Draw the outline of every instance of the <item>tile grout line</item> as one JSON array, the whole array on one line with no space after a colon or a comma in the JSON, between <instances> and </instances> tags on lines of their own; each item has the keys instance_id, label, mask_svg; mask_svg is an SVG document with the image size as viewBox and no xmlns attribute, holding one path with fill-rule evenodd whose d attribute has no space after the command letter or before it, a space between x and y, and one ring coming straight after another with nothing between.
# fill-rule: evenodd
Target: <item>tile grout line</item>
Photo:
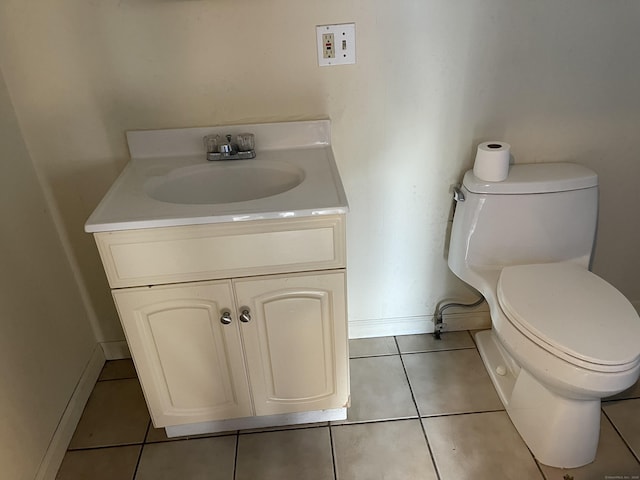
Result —
<instances>
[{"instance_id":1,"label":"tile grout line","mask_svg":"<svg viewBox=\"0 0 640 480\"><path fill-rule=\"evenodd\" d=\"M470 350L478 352L475 346L473 347L451 348L436 350L430 350L410 352L405 352L400 354L401 356L406 355L412 355L431 354L435 354L451 352L457 352Z\"/></svg>"},{"instance_id":2,"label":"tile grout line","mask_svg":"<svg viewBox=\"0 0 640 480\"><path fill-rule=\"evenodd\" d=\"M383 353L381 354L376 354L358 355L349 357L350 361L351 359L370 358L385 357L396 356L400 354L398 353Z\"/></svg>"},{"instance_id":3,"label":"tile grout line","mask_svg":"<svg viewBox=\"0 0 640 480\"><path fill-rule=\"evenodd\" d=\"M233 470L233 477L232 475L233 480L235 480L237 476L238 456L240 435L239 430L237 430L235 436L236 437L235 452Z\"/></svg>"},{"instance_id":4,"label":"tile grout line","mask_svg":"<svg viewBox=\"0 0 640 480\"><path fill-rule=\"evenodd\" d=\"M103 445L90 447L70 448L67 449L66 452L82 452L99 450L106 449L113 449L125 447L144 445L144 442L131 442L129 443L116 444L108 445Z\"/></svg>"},{"instance_id":5,"label":"tile grout line","mask_svg":"<svg viewBox=\"0 0 640 480\"><path fill-rule=\"evenodd\" d=\"M337 468L337 464L335 452L334 438L333 437L332 427L329 423L328 427L330 440L331 452L332 460L333 472L333 476L334 480L338 480Z\"/></svg>"},{"instance_id":6,"label":"tile grout line","mask_svg":"<svg viewBox=\"0 0 640 480\"><path fill-rule=\"evenodd\" d=\"M153 427L153 423L150 417L149 421L143 440L143 444L150 444L155 442L148 442L149 435ZM146 406L146 401L145 404Z\"/></svg>"},{"instance_id":7,"label":"tile grout line","mask_svg":"<svg viewBox=\"0 0 640 480\"><path fill-rule=\"evenodd\" d=\"M620 398L606 397L601 400L601 404L605 405L611 403L624 402L632 400L640 400L640 397L632 397Z\"/></svg>"},{"instance_id":8,"label":"tile grout line","mask_svg":"<svg viewBox=\"0 0 640 480\"><path fill-rule=\"evenodd\" d=\"M467 330L468 335L470 336L475 348L477 349L477 344L476 340L475 335L472 334L470 330Z\"/></svg>"},{"instance_id":9,"label":"tile grout line","mask_svg":"<svg viewBox=\"0 0 640 480\"><path fill-rule=\"evenodd\" d=\"M540 473L543 480L549 480L542 469L541 464L538 462L533 453L528 446L528 445L524 444L527 449L537 468Z\"/></svg>"},{"instance_id":10,"label":"tile grout line","mask_svg":"<svg viewBox=\"0 0 640 480\"><path fill-rule=\"evenodd\" d=\"M476 345L466 347L452 347L443 349L433 350L421 350L401 352L395 353L375 354L361 355L350 357L349 360L368 358L393 357L391 356L410 355L428 353L434 353L455 351L468 350L477 350Z\"/></svg>"},{"instance_id":11,"label":"tile grout line","mask_svg":"<svg viewBox=\"0 0 640 480\"><path fill-rule=\"evenodd\" d=\"M183 436L173 437L169 437L165 440L153 440L144 442L145 445L153 445L169 443L182 442L193 440L205 439L212 438L222 438L226 437L235 436L236 433L223 434L213 433L211 434L199 434L192 436L187 435Z\"/></svg>"},{"instance_id":12,"label":"tile grout line","mask_svg":"<svg viewBox=\"0 0 640 480\"><path fill-rule=\"evenodd\" d=\"M405 416L389 418L379 419L373 419L350 421L338 421L342 423L329 424L336 427L341 426L372 424L392 422L420 419L420 415L415 415L413 416Z\"/></svg>"},{"instance_id":13,"label":"tile grout line","mask_svg":"<svg viewBox=\"0 0 640 480\"><path fill-rule=\"evenodd\" d=\"M611 425L616 433L627 448L635 459L636 459L636 461L640 462L640 458L638 458L631 447L626 440L613 421L606 412L604 408L603 409L601 405L601 414L604 415Z\"/></svg>"},{"instance_id":14,"label":"tile grout line","mask_svg":"<svg viewBox=\"0 0 640 480\"><path fill-rule=\"evenodd\" d=\"M400 352L400 348L396 336L393 336L394 340L398 349L400 359L410 392L418 417L418 421L423 434L429 455L433 465L434 471L436 475L437 480L441 480L441 476L432 450L427 436L425 427L421 417L420 413L414 393L404 362L402 353Z\"/></svg>"},{"instance_id":15,"label":"tile grout line","mask_svg":"<svg viewBox=\"0 0 640 480\"><path fill-rule=\"evenodd\" d=\"M306 424L294 424L278 426L268 427L253 428L243 429L237 431L239 435L251 435L258 434L275 432L279 431L300 430L318 428L322 428L328 425L330 423L327 421L325 422L314 422Z\"/></svg>"},{"instance_id":16,"label":"tile grout line","mask_svg":"<svg viewBox=\"0 0 640 480\"><path fill-rule=\"evenodd\" d=\"M143 452L145 446L145 442L148 434L151 427L151 420L149 420L143 441L142 446L141 444L140 449L138 457L133 474L132 479L133 480L136 478L141 460Z\"/></svg>"},{"instance_id":17,"label":"tile grout line","mask_svg":"<svg viewBox=\"0 0 640 480\"><path fill-rule=\"evenodd\" d=\"M134 380L132 379L138 380L138 377L136 376L132 377L124 377L112 378L100 379L96 381L96 383L100 383L117 381L122 380Z\"/></svg>"},{"instance_id":18,"label":"tile grout line","mask_svg":"<svg viewBox=\"0 0 640 480\"><path fill-rule=\"evenodd\" d=\"M499 409L477 410L472 411L458 412L448 413L430 414L418 417L420 418L434 418L449 417L471 415L476 415L480 414L502 412L507 412L503 407Z\"/></svg>"}]
</instances>

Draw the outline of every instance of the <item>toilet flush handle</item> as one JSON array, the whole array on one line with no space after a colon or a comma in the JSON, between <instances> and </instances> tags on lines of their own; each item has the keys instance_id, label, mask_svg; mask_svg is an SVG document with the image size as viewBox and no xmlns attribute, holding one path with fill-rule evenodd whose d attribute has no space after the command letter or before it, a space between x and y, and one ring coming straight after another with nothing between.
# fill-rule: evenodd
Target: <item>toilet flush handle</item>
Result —
<instances>
[{"instance_id":1,"label":"toilet flush handle","mask_svg":"<svg viewBox=\"0 0 640 480\"><path fill-rule=\"evenodd\" d=\"M456 202L464 202L465 200L465 196L459 185L455 185L453 188L453 197Z\"/></svg>"}]
</instances>

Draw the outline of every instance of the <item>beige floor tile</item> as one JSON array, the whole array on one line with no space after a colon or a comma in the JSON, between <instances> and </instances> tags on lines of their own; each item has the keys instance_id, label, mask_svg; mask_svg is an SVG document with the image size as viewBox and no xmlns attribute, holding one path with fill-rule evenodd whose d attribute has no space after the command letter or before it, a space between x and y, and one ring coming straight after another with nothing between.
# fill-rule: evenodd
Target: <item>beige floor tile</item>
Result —
<instances>
[{"instance_id":1,"label":"beige floor tile","mask_svg":"<svg viewBox=\"0 0 640 480\"><path fill-rule=\"evenodd\" d=\"M98 379L100 381L106 380L125 379L137 378L137 376L133 362L131 359L122 359L120 360L114 360L106 362Z\"/></svg>"},{"instance_id":2,"label":"beige floor tile","mask_svg":"<svg viewBox=\"0 0 640 480\"><path fill-rule=\"evenodd\" d=\"M358 358L350 360L351 376L351 406L348 410L347 422L394 419L416 417L417 413L403 367L399 356L385 356L379 357Z\"/></svg>"},{"instance_id":3,"label":"beige floor tile","mask_svg":"<svg viewBox=\"0 0 640 480\"><path fill-rule=\"evenodd\" d=\"M139 443L143 443L150 419L141 388L137 379L128 379L124 380L115 380L96 383L70 444L71 449Z\"/></svg>"},{"instance_id":4,"label":"beige floor tile","mask_svg":"<svg viewBox=\"0 0 640 480\"><path fill-rule=\"evenodd\" d=\"M241 434L238 438L238 446L236 472L235 480L334 480L333 465L329 427L302 429L263 433Z\"/></svg>"},{"instance_id":5,"label":"beige floor tile","mask_svg":"<svg viewBox=\"0 0 640 480\"><path fill-rule=\"evenodd\" d=\"M437 476L430 456L419 419L373 423L333 426L332 433L335 450L337 480L372 479L417 480L436 480Z\"/></svg>"},{"instance_id":6,"label":"beige floor tile","mask_svg":"<svg viewBox=\"0 0 640 480\"><path fill-rule=\"evenodd\" d=\"M474 349L410 354L403 355L403 359L421 417L444 414L478 412L504 409L487 373L478 352Z\"/></svg>"},{"instance_id":7,"label":"beige floor tile","mask_svg":"<svg viewBox=\"0 0 640 480\"><path fill-rule=\"evenodd\" d=\"M506 479L523 480L544 480L529 451L510 421L505 412L487 412L483 413L426 418L422 419L440 476L441 480L456 480L467 479L490 480Z\"/></svg>"},{"instance_id":8,"label":"beige floor tile","mask_svg":"<svg viewBox=\"0 0 640 480\"><path fill-rule=\"evenodd\" d=\"M595 461L583 467L571 469L561 469L540 465L547 480L562 480L572 477L576 480L588 479L607 480L623 479L631 480L635 474L636 480L640 474L640 466L603 414L601 421L601 427L599 443Z\"/></svg>"},{"instance_id":9,"label":"beige floor tile","mask_svg":"<svg viewBox=\"0 0 640 480\"><path fill-rule=\"evenodd\" d=\"M236 443L237 436L207 438L175 441L145 445L143 449L135 480L233 480Z\"/></svg>"},{"instance_id":10,"label":"beige floor tile","mask_svg":"<svg viewBox=\"0 0 640 480\"><path fill-rule=\"evenodd\" d=\"M475 348L475 344L467 331L457 331L455 332L445 332L441 334L441 340L436 339L432 334L408 335L396 337L398 344L401 353L410 353L448 350L468 348Z\"/></svg>"},{"instance_id":11,"label":"beige floor tile","mask_svg":"<svg viewBox=\"0 0 640 480\"><path fill-rule=\"evenodd\" d=\"M130 446L74 451L67 451L55 480L132 480L135 472L140 452L141 445Z\"/></svg>"},{"instance_id":12,"label":"beige floor tile","mask_svg":"<svg viewBox=\"0 0 640 480\"><path fill-rule=\"evenodd\" d=\"M603 406L604 411L618 431L633 451L636 457L640 459L640 399L633 399L606 403Z\"/></svg>"},{"instance_id":13,"label":"beige floor tile","mask_svg":"<svg viewBox=\"0 0 640 480\"><path fill-rule=\"evenodd\" d=\"M376 338L371 338L355 339L349 340L349 348L350 358L356 358L361 357L398 354L398 349L394 337L378 337Z\"/></svg>"}]
</instances>

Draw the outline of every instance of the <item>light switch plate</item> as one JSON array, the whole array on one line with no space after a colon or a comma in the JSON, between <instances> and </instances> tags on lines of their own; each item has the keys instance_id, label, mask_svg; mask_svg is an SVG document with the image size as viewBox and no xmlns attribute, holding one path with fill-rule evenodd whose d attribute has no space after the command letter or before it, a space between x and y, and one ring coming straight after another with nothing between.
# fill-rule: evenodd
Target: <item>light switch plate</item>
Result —
<instances>
[{"instance_id":1,"label":"light switch plate","mask_svg":"<svg viewBox=\"0 0 640 480\"><path fill-rule=\"evenodd\" d=\"M355 23L345 23L347 24L327 25L316 26L318 62L319 66L330 66L356 63L355 42ZM329 41L332 37L333 41Z\"/></svg>"}]
</instances>

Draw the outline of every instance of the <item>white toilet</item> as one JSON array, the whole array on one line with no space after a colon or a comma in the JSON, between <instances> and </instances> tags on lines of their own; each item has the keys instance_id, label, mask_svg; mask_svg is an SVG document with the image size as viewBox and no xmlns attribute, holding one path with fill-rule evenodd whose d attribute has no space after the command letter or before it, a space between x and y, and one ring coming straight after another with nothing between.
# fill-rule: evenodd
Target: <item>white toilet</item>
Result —
<instances>
[{"instance_id":1,"label":"white toilet","mask_svg":"<svg viewBox=\"0 0 640 480\"><path fill-rule=\"evenodd\" d=\"M454 217L448 261L450 269L461 279L481 292L489 304L493 329L477 333L476 340L482 358L509 416L527 445L541 463L556 467L577 467L594 461L599 437L601 398L621 392L635 383L640 373L640 318L628 300L612 286L588 270L595 238L598 203L597 175L590 169L576 164L557 163L549 164L511 165L507 180L500 182L480 181L470 170L465 174Z\"/></svg>"}]
</instances>

